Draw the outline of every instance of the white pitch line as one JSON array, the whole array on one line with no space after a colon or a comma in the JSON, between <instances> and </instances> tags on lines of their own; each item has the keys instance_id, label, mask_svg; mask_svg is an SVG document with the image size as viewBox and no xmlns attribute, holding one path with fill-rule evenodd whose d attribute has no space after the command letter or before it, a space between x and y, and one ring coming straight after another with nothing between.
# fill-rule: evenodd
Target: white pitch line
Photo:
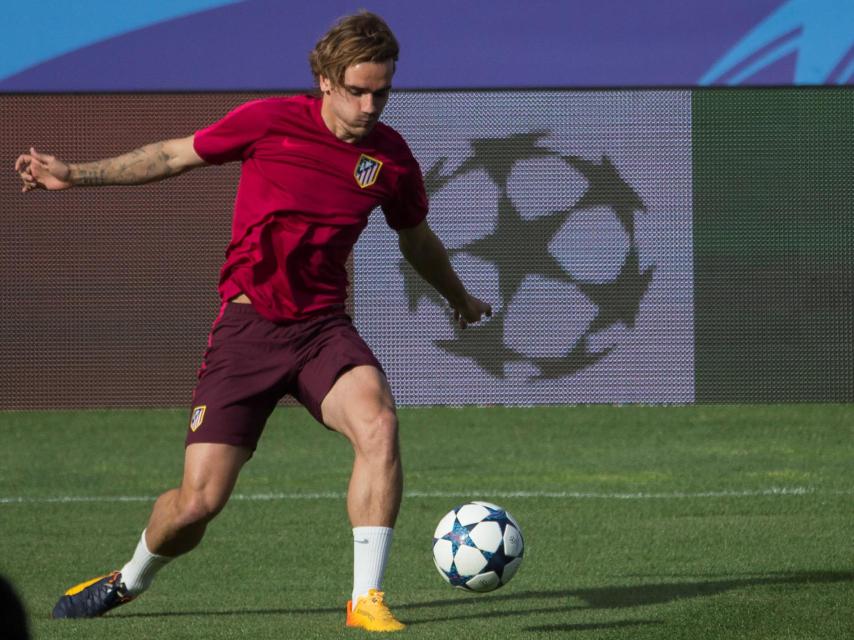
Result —
<instances>
[{"instance_id":1,"label":"white pitch line","mask_svg":"<svg viewBox=\"0 0 854 640\"><path fill-rule=\"evenodd\" d=\"M467 500L480 499L505 499L518 498L626 500L714 498L728 498L780 496L833 495L854 495L854 490L832 491L825 491L809 487L770 487L765 489L747 490L732 490L689 492L665 492L657 493L647 492L625 493L558 491L560 492L534 491L500 492L479 490L446 492L440 491L412 491L404 493L406 498L451 498ZM156 496L67 496L33 497L20 496L18 497L0 497L0 505L25 504L106 503L139 502L154 502ZM234 494L230 499L237 501L268 501L344 499L347 495L342 492L307 492L305 493L278 493Z\"/></svg>"}]
</instances>

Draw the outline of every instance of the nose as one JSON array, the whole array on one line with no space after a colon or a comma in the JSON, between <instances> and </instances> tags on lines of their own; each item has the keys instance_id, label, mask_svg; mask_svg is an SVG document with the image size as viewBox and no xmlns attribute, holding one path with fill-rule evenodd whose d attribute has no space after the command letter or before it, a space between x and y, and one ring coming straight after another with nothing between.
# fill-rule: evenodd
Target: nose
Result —
<instances>
[{"instance_id":1,"label":"nose","mask_svg":"<svg viewBox=\"0 0 854 640\"><path fill-rule=\"evenodd\" d=\"M361 111L366 114L375 115L378 111L378 103L376 97L370 93L366 93L361 96Z\"/></svg>"}]
</instances>

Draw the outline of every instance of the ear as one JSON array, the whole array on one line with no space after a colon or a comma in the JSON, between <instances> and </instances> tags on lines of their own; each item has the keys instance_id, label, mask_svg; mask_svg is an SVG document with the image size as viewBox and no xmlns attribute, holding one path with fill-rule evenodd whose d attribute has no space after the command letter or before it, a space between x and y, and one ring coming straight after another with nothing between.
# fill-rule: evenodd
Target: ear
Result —
<instances>
[{"instance_id":1,"label":"ear","mask_svg":"<svg viewBox=\"0 0 854 640\"><path fill-rule=\"evenodd\" d=\"M328 94L332 88L332 84L330 80L326 77L320 74L318 77L320 91L325 94Z\"/></svg>"}]
</instances>

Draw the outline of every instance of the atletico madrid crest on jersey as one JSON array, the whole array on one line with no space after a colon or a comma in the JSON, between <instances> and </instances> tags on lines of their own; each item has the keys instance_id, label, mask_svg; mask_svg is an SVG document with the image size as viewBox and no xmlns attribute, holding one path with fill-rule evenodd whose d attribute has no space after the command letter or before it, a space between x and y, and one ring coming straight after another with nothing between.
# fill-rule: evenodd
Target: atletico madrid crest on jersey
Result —
<instances>
[{"instance_id":1,"label":"atletico madrid crest on jersey","mask_svg":"<svg viewBox=\"0 0 854 640\"><path fill-rule=\"evenodd\" d=\"M354 173L354 177L361 188L365 188L371 186L376 182L383 163L375 158L362 154L359 158Z\"/></svg>"},{"instance_id":2,"label":"atletico madrid crest on jersey","mask_svg":"<svg viewBox=\"0 0 854 640\"><path fill-rule=\"evenodd\" d=\"M193 410L190 423L190 429L194 432L200 427L204 419L206 409L206 405L202 405L194 408Z\"/></svg>"}]
</instances>

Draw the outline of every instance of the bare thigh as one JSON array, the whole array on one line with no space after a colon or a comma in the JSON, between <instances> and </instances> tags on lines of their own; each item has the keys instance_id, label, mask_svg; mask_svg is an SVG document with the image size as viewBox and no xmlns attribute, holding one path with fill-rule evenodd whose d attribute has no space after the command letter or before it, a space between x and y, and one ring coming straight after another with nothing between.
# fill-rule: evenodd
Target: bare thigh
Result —
<instances>
[{"instance_id":1,"label":"bare thigh","mask_svg":"<svg viewBox=\"0 0 854 640\"><path fill-rule=\"evenodd\" d=\"M180 491L203 496L205 501L210 504L224 505L233 489L242 467L251 455L251 450L243 447L217 443L197 443L186 446L184 472Z\"/></svg>"},{"instance_id":2,"label":"bare thigh","mask_svg":"<svg viewBox=\"0 0 854 640\"><path fill-rule=\"evenodd\" d=\"M383 414L394 414L395 408L392 392L383 372L372 366L364 365L352 368L340 376L322 402L321 409L324 424L348 437L352 441L358 440L355 432L363 426L372 424Z\"/></svg>"}]
</instances>

